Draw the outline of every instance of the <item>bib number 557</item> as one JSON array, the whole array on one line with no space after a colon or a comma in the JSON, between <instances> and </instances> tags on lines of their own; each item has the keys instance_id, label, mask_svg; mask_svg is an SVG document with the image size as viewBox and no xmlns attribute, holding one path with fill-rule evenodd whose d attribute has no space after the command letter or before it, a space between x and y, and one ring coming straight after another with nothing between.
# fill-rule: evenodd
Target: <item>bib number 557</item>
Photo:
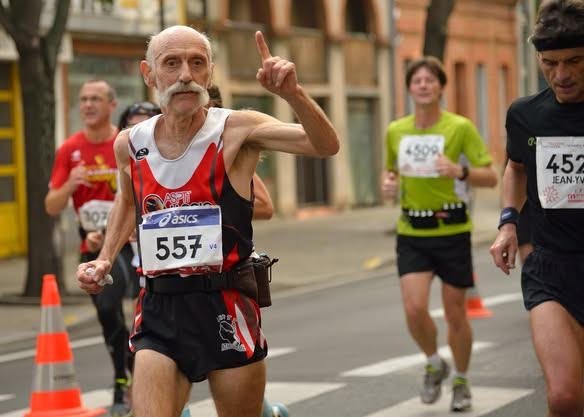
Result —
<instances>
[{"instance_id":1,"label":"bib number 557","mask_svg":"<svg viewBox=\"0 0 584 417\"><path fill-rule=\"evenodd\" d=\"M200 244L201 234L196 235L180 236L173 236L171 242L169 237L156 237L156 258L162 261L167 259L171 256L176 259L183 259L188 256L193 260L196 256L197 250L203 246Z\"/></svg>"}]
</instances>

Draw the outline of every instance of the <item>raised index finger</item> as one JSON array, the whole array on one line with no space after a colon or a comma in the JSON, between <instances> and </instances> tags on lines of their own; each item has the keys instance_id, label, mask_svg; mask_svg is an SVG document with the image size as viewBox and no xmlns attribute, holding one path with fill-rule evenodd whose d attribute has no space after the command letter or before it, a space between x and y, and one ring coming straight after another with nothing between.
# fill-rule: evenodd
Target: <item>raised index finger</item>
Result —
<instances>
[{"instance_id":1,"label":"raised index finger","mask_svg":"<svg viewBox=\"0 0 584 417\"><path fill-rule=\"evenodd\" d=\"M260 31L256 31L255 36L257 48L262 60L265 60L271 58L271 55L268 47L266 43L262 32Z\"/></svg>"}]
</instances>

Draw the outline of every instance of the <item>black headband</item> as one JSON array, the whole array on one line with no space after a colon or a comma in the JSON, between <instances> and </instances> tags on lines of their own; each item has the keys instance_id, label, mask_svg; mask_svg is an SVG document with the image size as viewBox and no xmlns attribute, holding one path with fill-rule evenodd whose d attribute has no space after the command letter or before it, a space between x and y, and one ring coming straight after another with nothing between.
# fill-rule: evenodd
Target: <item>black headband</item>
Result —
<instances>
[{"instance_id":1,"label":"black headband","mask_svg":"<svg viewBox=\"0 0 584 417\"><path fill-rule=\"evenodd\" d=\"M564 49L573 48L584 47L584 35L577 35L567 36L563 36L542 38L540 39L532 39L532 43L534 44L535 48L538 52L552 50Z\"/></svg>"}]
</instances>

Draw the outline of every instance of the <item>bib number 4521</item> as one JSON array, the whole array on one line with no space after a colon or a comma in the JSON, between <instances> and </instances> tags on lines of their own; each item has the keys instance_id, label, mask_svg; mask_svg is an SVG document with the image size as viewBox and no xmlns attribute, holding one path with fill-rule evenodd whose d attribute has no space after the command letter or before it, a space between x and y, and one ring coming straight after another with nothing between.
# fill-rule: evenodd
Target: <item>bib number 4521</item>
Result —
<instances>
[{"instance_id":1,"label":"bib number 4521","mask_svg":"<svg viewBox=\"0 0 584 417\"><path fill-rule=\"evenodd\" d=\"M575 166L574 162L579 163L579 164L575 173L578 174L584 174L584 162L580 162L580 161L584 160L584 155L582 154L576 155L576 157L572 154L561 154L561 167L558 162L559 158L557 154L552 154L545 168L551 170L554 174L558 174L558 170L565 174L571 174L574 172Z\"/></svg>"},{"instance_id":2,"label":"bib number 4521","mask_svg":"<svg viewBox=\"0 0 584 417\"><path fill-rule=\"evenodd\" d=\"M168 237L156 237L156 258L162 261L167 259L171 256L176 259L184 259L188 255L191 259L195 258L198 249L199 249L203 246L200 244L201 234L196 235L180 236L173 236L171 242Z\"/></svg>"}]
</instances>

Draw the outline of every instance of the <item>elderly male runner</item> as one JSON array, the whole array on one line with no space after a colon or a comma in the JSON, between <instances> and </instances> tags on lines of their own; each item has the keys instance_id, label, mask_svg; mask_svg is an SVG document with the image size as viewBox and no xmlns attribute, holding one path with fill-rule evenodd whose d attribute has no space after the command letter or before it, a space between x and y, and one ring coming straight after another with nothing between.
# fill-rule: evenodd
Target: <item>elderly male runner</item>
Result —
<instances>
[{"instance_id":1,"label":"elderly male runner","mask_svg":"<svg viewBox=\"0 0 584 417\"><path fill-rule=\"evenodd\" d=\"M506 125L508 135L507 150L510 159L503 178L503 204L498 235L491 248L491 253L497 266L506 274L514 267L517 250L517 234L518 212L527 197L533 236L534 249L524 262L521 275L524 303L529 313L534 348L545 376L549 414L553 417L582 417L584 409L584 132L584 0L548 0L541 4L531 40L538 52L539 65L549 87L535 95L516 100L508 110Z\"/></svg>"},{"instance_id":2,"label":"elderly male runner","mask_svg":"<svg viewBox=\"0 0 584 417\"><path fill-rule=\"evenodd\" d=\"M162 114L117 135L115 150L120 176L121 198L117 199L109 221L104 247L96 261L79 265L77 273L80 287L90 293L101 291L100 281L108 271L117 252L133 229L138 210L140 222L138 228L144 286L137 311L131 344L136 353L133 393L135 417L170 417L179 415L192 383L208 378L218 417L258 417L261 413L265 382L266 341L261 330L260 312L256 301L239 291L239 271L246 271L246 260L252 251L252 209L250 184L261 149L322 157L333 155L339 150L339 139L330 121L298 83L293 62L271 56L261 31L255 34L262 65L256 77L264 88L286 100L302 124L284 123L263 113L204 107L208 100L206 89L211 83L213 68L210 43L204 35L189 27L173 26L152 37L140 68L146 84L159 90Z\"/></svg>"}]
</instances>

